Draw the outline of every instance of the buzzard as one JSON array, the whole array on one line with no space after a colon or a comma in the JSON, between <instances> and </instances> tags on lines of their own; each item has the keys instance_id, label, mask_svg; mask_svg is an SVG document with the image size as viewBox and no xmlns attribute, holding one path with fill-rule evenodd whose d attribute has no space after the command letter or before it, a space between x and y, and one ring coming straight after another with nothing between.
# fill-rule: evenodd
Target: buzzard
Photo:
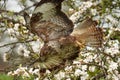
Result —
<instances>
[{"instance_id":1,"label":"buzzard","mask_svg":"<svg viewBox=\"0 0 120 80\"><path fill-rule=\"evenodd\" d=\"M39 65L42 72L43 71L47 69L48 69L52 71L55 71L64 67L69 64L71 64L72 60L76 58L78 55L82 46L87 45L97 47L101 47L103 39L103 33L101 28L95 27L97 26L97 22L92 20L93 19L89 18L85 20L75 28L74 27L73 22L69 19L65 13L61 11L61 5L64 0L41 0L37 5L34 11L33 12L30 22L30 25L29 30L33 33L37 35L44 41L44 45L40 51L40 54L39 59L34 62L34 65Z\"/></svg>"}]
</instances>

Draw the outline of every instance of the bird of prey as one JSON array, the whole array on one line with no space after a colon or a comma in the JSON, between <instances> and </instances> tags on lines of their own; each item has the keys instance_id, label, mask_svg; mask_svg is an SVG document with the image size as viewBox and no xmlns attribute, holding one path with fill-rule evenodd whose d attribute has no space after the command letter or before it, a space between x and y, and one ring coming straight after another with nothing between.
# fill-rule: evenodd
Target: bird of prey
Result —
<instances>
[{"instance_id":1,"label":"bird of prey","mask_svg":"<svg viewBox=\"0 0 120 80\"><path fill-rule=\"evenodd\" d=\"M33 64L39 64L41 71L47 69L51 70L51 71L65 67L66 65L71 63L72 62L71 60L75 59L78 55L80 51L81 46L84 45L88 45L98 47L100 47L102 43L103 39L103 34L102 29L96 27L97 23L90 18L89 18L84 21L79 25L75 28L74 27L73 23L66 15L66 14L61 11L61 5L64 0L41 0L37 5L34 11L33 12L30 22L30 26L29 30L33 33L39 36L44 42L45 43L40 52L40 56L38 60Z\"/></svg>"}]
</instances>

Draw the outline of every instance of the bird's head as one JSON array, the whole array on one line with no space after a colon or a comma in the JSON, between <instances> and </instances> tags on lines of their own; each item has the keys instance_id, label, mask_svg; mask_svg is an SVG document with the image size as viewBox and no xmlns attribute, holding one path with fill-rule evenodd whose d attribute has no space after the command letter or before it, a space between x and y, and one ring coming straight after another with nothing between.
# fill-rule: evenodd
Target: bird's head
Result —
<instances>
[{"instance_id":1,"label":"bird's head","mask_svg":"<svg viewBox=\"0 0 120 80\"><path fill-rule=\"evenodd\" d=\"M59 11L61 8L61 3L65 0L41 0L37 5L35 9L34 13L39 13L37 12L44 13L50 10L57 8Z\"/></svg>"}]
</instances>

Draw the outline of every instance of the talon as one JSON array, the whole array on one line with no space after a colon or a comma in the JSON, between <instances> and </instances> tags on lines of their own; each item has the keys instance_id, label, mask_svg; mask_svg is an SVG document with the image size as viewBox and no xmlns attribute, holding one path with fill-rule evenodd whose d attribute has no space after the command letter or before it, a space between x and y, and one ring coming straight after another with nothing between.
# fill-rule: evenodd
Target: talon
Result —
<instances>
[{"instance_id":1,"label":"talon","mask_svg":"<svg viewBox=\"0 0 120 80\"><path fill-rule=\"evenodd\" d=\"M76 40L77 45L81 48L84 48L85 47L85 43L77 41Z\"/></svg>"}]
</instances>

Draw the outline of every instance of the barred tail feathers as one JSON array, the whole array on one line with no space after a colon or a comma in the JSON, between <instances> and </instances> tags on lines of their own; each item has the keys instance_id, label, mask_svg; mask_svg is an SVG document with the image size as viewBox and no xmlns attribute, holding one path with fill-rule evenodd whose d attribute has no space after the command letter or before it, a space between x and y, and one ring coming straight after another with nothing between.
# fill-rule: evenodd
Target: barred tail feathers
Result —
<instances>
[{"instance_id":1,"label":"barred tail feathers","mask_svg":"<svg viewBox=\"0 0 120 80\"><path fill-rule=\"evenodd\" d=\"M101 28L95 26L97 25L96 22L97 21L93 21L90 19L88 19L84 21L79 25L78 24L78 28L77 26L73 31L71 35L75 37L77 42L82 43L89 46L96 47L101 47L102 46L103 38L103 32Z\"/></svg>"}]
</instances>

